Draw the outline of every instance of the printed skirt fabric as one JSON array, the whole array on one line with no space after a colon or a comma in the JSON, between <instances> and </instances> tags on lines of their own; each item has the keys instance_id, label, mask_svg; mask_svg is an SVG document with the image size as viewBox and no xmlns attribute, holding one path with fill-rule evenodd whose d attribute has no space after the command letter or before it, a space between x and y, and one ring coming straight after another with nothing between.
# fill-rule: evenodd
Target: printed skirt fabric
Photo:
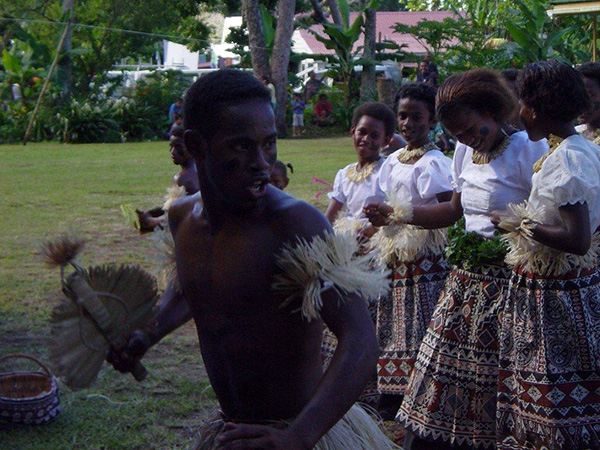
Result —
<instances>
[{"instance_id":1,"label":"printed skirt fabric","mask_svg":"<svg viewBox=\"0 0 600 450\"><path fill-rule=\"evenodd\" d=\"M501 345L498 396L498 448L600 449L600 273L597 268L574 270L564 275L543 278L523 270L513 271L501 326Z\"/></svg>"},{"instance_id":2,"label":"printed skirt fabric","mask_svg":"<svg viewBox=\"0 0 600 450\"><path fill-rule=\"evenodd\" d=\"M451 268L441 254L406 262L400 262L393 270L392 291L388 296L380 298L377 311L377 334L380 350L378 365L378 389L380 393L399 395L404 395L410 374L415 363L418 350L429 324L445 280Z\"/></svg>"},{"instance_id":3,"label":"printed skirt fabric","mask_svg":"<svg viewBox=\"0 0 600 450\"><path fill-rule=\"evenodd\" d=\"M325 371L328 367L330 363L337 346L338 341L334 334L330 331L328 327L325 327L323 334L321 348L321 355L323 363L323 370ZM374 366L372 377L365 387L361 395L358 400L359 403L363 403L374 409L376 409L380 399L380 395L377 389L377 379L376 370ZM369 312L372 320L375 324L377 309L377 301L371 301L368 306Z\"/></svg>"},{"instance_id":4,"label":"printed skirt fabric","mask_svg":"<svg viewBox=\"0 0 600 450\"><path fill-rule=\"evenodd\" d=\"M494 448L496 441L496 399L498 376L499 337L499 312L502 307L509 281L510 269L504 266L484 266L473 272L455 267L448 277L417 356L417 360L397 419L419 438L465 448Z\"/></svg>"}]
</instances>

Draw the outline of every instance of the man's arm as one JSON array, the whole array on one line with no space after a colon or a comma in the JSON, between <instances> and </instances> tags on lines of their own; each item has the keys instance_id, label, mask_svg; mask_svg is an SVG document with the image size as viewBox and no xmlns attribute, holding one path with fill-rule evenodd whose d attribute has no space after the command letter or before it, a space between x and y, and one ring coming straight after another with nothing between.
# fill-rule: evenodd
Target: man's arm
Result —
<instances>
[{"instance_id":1,"label":"man's arm","mask_svg":"<svg viewBox=\"0 0 600 450\"><path fill-rule=\"evenodd\" d=\"M224 450L254 448L270 448L292 450L313 448L322 436L338 422L356 401L376 369L378 346L372 321L368 312L365 300L355 295L350 295L340 298L336 290L331 288L322 293L323 305L321 316L326 324L337 337L338 344L330 365L320 381L314 394L287 430L277 430L268 426L237 424L229 424L220 438ZM298 238L304 237L308 240L332 231L324 216L313 207L301 208L301 214L291 215L281 226L288 230L289 235Z\"/></svg>"}]
</instances>

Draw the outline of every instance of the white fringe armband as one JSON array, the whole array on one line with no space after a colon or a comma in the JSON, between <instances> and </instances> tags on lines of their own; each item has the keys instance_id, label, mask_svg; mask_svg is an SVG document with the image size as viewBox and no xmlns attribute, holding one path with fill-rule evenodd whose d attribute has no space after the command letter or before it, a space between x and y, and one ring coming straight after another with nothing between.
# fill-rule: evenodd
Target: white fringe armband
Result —
<instances>
[{"instance_id":1,"label":"white fringe armband","mask_svg":"<svg viewBox=\"0 0 600 450\"><path fill-rule=\"evenodd\" d=\"M364 225L366 220L356 219L352 217L348 216L344 216L337 219L333 224L333 228L336 234L340 234L351 233L355 235L355 236Z\"/></svg>"},{"instance_id":2,"label":"white fringe armband","mask_svg":"<svg viewBox=\"0 0 600 450\"><path fill-rule=\"evenodd\" d=\"M320 318L320 311L323 305L322 292L332 287L341 295L355 293L367 299L376 297L389 291L389 270L383 266L375 264L372 255L359 255L355 234L349 232L337 234L329 233L323 237L315 237L310 242L301 239L294 245L286 245L277 259L278 266L282 269L282 273L276 276L272 288L291 292L281 306L286 307L296 298L302 298L301 314L309 321Z\"/></svg>"},{"instance_id":3,"label":"white fringe armband","mask_svg":"<svg viewBox=\"0 0 600 450\"><path fill-rule=\"evenodd\" d=\"M167 193L165 196L165 200L162 209L167 213L172 203L176 200L187 195L186 190L184 186L180 186L176 184L174 184L167 189Z\"/></svg>"},{"instance_id":4,"label":"white fringe armband","mask_svg":"<svg viewBox=\"0 0 600 450\"><path fill-rule=\"evenodd\" d=\"M389 225L397 225L404 224L411 221L413 218L413 206L411 202L399 199L394 198L389 200L388 204L393 208L393 212L389 215L388 220Z\"/></svg>"},{"instance_id":5,"label":"white fringe armband","mask_svg":"<svg viewBox=\"0 0 600 450\"><path fill-rule=\"evenodd\" d=\"M154 253L153 257L156 268L156 274L159 282L165 286L171 284L179 293L181 290L177 274L174 239L168 226L163 229L157 227L154 231L152 237L156 252Z\"/></svg>"},{"instance_id":6,"label":"white fringe armband","mask_svg":"<svg viewBox=\"0 0 600 450\"><path fill-rule=\"evenodd\" d=\"M526 270L543 276L554 275L560 275L576 268L590 268L597 265L600 252L600 235L596 233L592 237L591 247L585 255L578 255L557 250L549 247L533 239L533 230L538 223L543 223L544 217L544 210L534 210L525 202L521 204L509 204L508 209L512 215L500 221L499 227L509 232L501 236L509 245L509 251L505 259L506 263L513 266L517 265L522 266Z\"/></svg>"}]
</instances>

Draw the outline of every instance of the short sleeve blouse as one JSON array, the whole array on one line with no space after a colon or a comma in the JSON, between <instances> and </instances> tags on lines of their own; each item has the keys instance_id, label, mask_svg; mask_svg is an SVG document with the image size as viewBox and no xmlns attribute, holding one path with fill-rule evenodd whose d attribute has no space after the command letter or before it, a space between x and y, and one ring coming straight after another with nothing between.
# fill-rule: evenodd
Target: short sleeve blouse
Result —
<instances>
[{"instance_id":1,"label":"short sleeve blouse","mask_svg":"<svg viewBox=\"0 0 600 450\"><path fill-rule=\"evenodd\" d=\"M509 203L520 203L529 197L532 185L533 165L549 149L546 140L535 142L529 140L526 132L522 131L511 135L508 145L504 152L487 164L476 164L472 162L473 149L459 142L456 148L452 164L452 184L455 190L460 193L467 231L473 231L485 237L493 237L495 230L490 218L491 212L495 210L504 210Z\"/></svg>"},{"instance_id":2,"label":"short sleeve blouse","mask_svg":"<svg viewBox=\"0 0 600 450\"><path fill-rule=\"evenodd\" d=\"M378 186L380 173L384 160L382 157L370 176L363 181L358 183L349 180L346 174L349 168L355 166L355 162L338 171L334 183L333 191L328 194L328 197L337 201L345 205L349 212L350 216L357 219L364 218L363 207L368 203L384 202L385 196L378 190Z\"/></svg>"},{"instance_id":3,"label":"short sleeve blouse","mask_svg":"<svg viewBox=\"0 0 600 450\"><path fill-rule=\"evenodd\" d=\"M438 150L431 150L426 153L414 164L401 163L397 157L402 149L391 154L384 163L379 178L379 187L383 194L388 198L406 199L414 205L425 205L437 203L436 195L445 192L452 191L451 178L451 166L452 160Z\"/></svg>"},{"instance_id":4,"label":"short sleeve blouse","mask_svg":"<svg viewBox=\"0 0 600 450\"><path fill-rule=\"evenodd\" d=\"M544 222L554 226L563 223L558 208L567 204L586 203L590 216L590 230L596 230L600 224L600 147L588 141L582 135L573 135L564 140L555 151L551 153L543 163L539 172L533 174L533 186L529 201L530 207L538 211L543 211Z\"/></svg>"}]
</instances>

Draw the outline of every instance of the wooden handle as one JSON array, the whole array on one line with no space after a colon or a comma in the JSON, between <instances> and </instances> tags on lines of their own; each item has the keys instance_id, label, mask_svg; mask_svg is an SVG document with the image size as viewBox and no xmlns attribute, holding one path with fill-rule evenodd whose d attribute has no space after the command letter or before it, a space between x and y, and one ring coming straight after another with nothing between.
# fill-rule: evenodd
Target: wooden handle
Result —
<instances>
[{"instance_id":1,"label":"wooden handle","mask_svg":"<svg viewBox=\"0 0 600 450\"><path fill-rule=\"evenodd\" d=\"M8 359L15 358L28 359L35 362L40 365L42 369L46 372L49 377L51 378L53 377L52 373L48 367L48 366L43 363L42 361L35 357L30 355L19 353L12 353L14 354L9 354L4 356L0 358L0 362L4 361Z\"/></svg>"},{"instance_id":2,"label":"wooden handle","mask_svg":"<svg viewBox=\"0 0 600 450\"><path fill-rule=\"evenodd\" d=\"M136 381L140 382L144 380L148 374L147 370L140 361L136 361L133 367L131 372Z\"/></svg>"}]
</instances>

